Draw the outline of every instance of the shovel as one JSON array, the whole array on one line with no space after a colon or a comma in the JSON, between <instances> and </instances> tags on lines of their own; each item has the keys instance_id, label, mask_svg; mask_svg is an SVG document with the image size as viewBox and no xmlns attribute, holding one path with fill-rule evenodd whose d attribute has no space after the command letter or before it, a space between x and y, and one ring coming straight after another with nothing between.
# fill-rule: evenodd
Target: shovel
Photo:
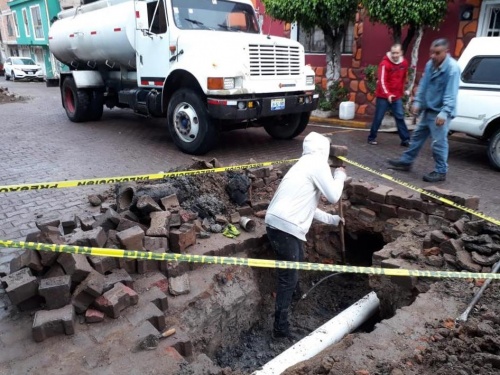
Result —
<instances>
[{"instance_id":1,"label":"shovel","mask_svg":"<svg viewBox=\"0 0 500 375\"><path fill-rule=\"evenodd\" d=\"M166 338L176 333L176 332L175 328L171 328L161 333L156 335L154 334L150 334L140 341L138 345L138 348L144 350L152 350L157 348L161 339Z\"/></svg>"},{"instance_id":2,"label":"shovel","mask_svg":"<svg viewBox=\"0 0 500 375\"><path fill-rule=\"evenodd\" d=\"M484 283L480 289L476 294L471 302L468 306L464 313L459 316L456 320L456 322L466 322L468 318L468 316L474 306L478 301L482 295L484 291L488 286L491 283L492 279L487 279ZM500 261L496 262L498 263L495 263L491 271L491 273L496 273L500 268Z\"/></svg>"}]
</instances>

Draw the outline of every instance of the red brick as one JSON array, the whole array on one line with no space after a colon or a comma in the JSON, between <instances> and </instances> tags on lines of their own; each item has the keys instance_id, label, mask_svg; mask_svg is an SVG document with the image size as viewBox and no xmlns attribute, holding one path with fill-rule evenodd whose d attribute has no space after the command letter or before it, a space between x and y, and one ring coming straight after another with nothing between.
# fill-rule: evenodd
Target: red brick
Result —
<instances>
[{"instance_id":1,"label":"red brick","mask_svg":"<svg viewBox=\"0 0 500 375\"><path fill-rule=\"evenodd\" d=\"M104 319L104 313L100 311L92 309L87 309L85 313L85 319L87 323L95 323L102 322Z\"/></svg>"}]
</instances>

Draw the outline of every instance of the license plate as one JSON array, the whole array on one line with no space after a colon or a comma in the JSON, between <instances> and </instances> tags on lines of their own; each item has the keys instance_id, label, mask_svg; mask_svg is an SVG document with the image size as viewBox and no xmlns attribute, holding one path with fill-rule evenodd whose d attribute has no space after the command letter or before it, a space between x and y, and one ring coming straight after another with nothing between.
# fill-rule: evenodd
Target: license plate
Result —
<instances>
[{"instance_id":1,"label":"license plate","mask_svg":"<svg viewBox=\"0 0 500 375\"><path fill-rule=\"evenodd\" d=\"M34 73L32 72L28 72L28 75L34 75Z\"/></svg>"},{"instance_id":2,"label":"license plate","mask_svg":"<svg viewBox=\"0 0 500 375\"><path fill-rule=\"evenodd\" d=\"M285 98L282 98L278 99L272 99L271 102L271 109L272 111L281 110L285 109Z\"/></svg>"}]
</instances>

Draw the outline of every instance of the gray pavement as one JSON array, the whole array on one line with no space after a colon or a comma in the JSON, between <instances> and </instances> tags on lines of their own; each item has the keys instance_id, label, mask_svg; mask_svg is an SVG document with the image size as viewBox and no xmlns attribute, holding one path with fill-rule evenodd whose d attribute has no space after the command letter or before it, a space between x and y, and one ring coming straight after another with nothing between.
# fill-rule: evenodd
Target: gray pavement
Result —
<instances>
[{"instance_id":1,"label":"gray pavement","mask_svg":"<svg viewBox=\"0 0 500 375\"><path fill-rule=\"evenodd\" d=\"M177 150L170 139L163 119L148 119L136 116L130 111L117 109L105 110L102 121L80 124L70 123L62 107L58 88L47 88L44 83L12 82L1 81L0 86L7 86L11 92L32 97L28 101L0 105L0 185L23 183L154 173L190 163L192 157ZM423 187L427 185L420 179L423 174L432 170L433 163L431 151L428 145L422 151L412 172L393 172L386 169L385 159L399 156L402 151L396 134L380 133L378 147L366 144L366 131L311 124L303 135L291 141L274 141L261 129L252 128L222 134L219 147L207 154L206 158L217 157L224 165L247 162L251 157L257 161L265 161L300 157L302 139L307 132L333 133L335 142L349 147L349 158L373 168L387 172L416 185ZM35 227L34 222L38 216L82 211L88 208L87 197L89 193L104 191L107 187L90 187L0 194L0 239L22 240ZM493 171L489 166L484 147L470 143L450 141L450 170L447 182L439 184L444 188L481 196L481 211L500 219L499 172ZM348 174L356 178L387 184L392 184L355 167L347 166ZM16 252L0 249L0 272L4 269Z\"/></svg>"}]
</instances>

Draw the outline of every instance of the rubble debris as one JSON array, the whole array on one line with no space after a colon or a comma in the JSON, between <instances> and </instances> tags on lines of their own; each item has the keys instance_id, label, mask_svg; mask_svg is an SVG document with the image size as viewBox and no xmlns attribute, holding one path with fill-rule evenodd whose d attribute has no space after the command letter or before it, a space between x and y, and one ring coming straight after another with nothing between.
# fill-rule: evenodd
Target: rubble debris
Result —
<instances>
[{"instance_id":1,"label":"rubble debris","mask_svg":"<svg viewBox=\"0 0 500 375\"><path fill-rule=\"evenodd\" d=\"M73 306L70 304L59 309L51 310L41 310L36 312L34 319L32 330L33 339L37 342L41 342L50 337L61 334L72 335L75 331L74 326L76 318L75 312Z\"/></svg>"}]
</instances>

